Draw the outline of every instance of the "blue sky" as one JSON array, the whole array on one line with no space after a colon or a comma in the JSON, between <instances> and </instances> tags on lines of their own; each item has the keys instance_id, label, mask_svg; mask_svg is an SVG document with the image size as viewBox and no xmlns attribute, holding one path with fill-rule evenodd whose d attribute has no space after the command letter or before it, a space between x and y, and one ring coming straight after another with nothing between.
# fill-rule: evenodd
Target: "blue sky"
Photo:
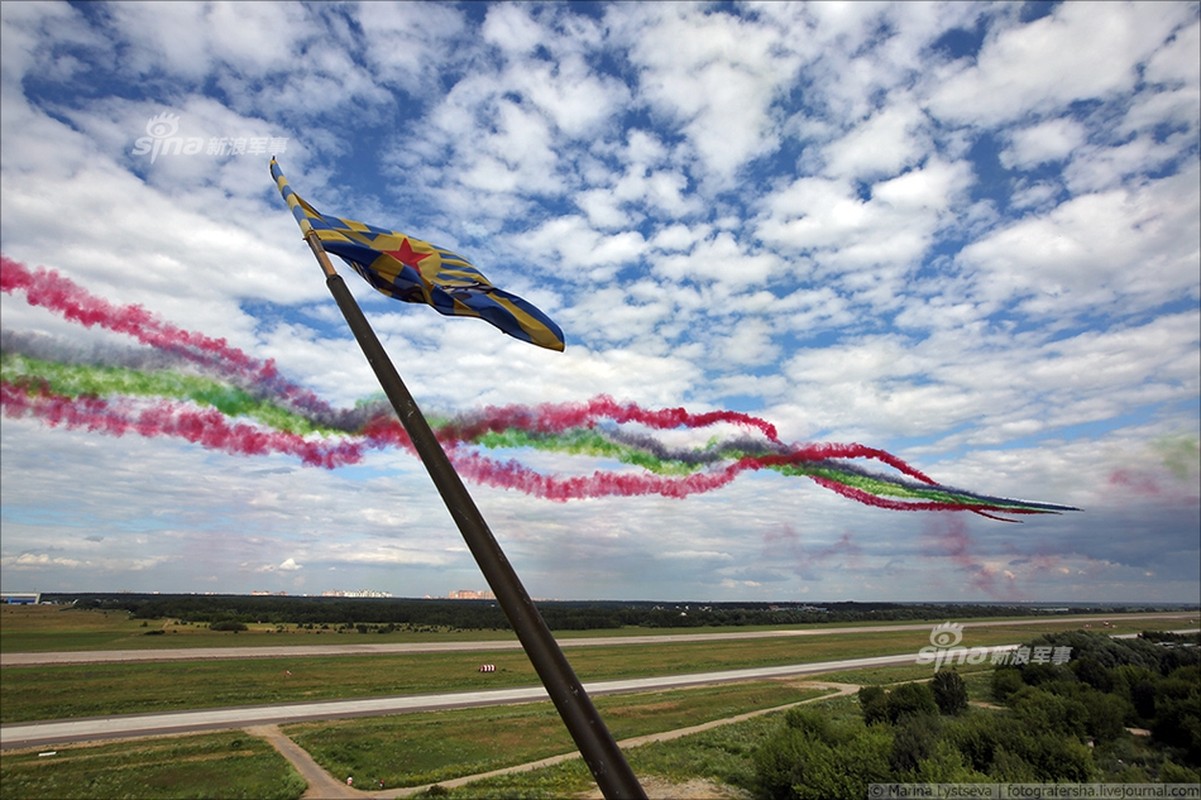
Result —
<instances>
[{"instance_id":1,"label":"blue sky","mask_svg":"<svg viewBox=\"0 0 1201 800\"><path fill-rule=\"evenodd\" d=\"M686 501L644 496L556 503L481 485L471 491L533 596L581 599L1197 601L1201 542L1198 499L1201 47L1196 3L330 4L3 3L0 226L4 255L30 266L47 266L114 303L137 303L175 325L224 339L340 407L378 391L267 171L269 140L293 188L322 211L404 231L466 254L495 284L535 302L565 330L566 352L543 351L496 333L485 324L387 300L342 270L422 408L444 415L500 404L583 401L600 394L646 406L747 412L773 421L786 441L858 442L892 451L949 486L1079 506L1085 512L1010 525L962 515L890 512L854 504L804 480L759 473ZM411 597L485 585L419 463L402 451L374 453L361 465L325 472L282 456L234 457L173 440L105 436L4 416L0 572L5 590L319 591L370 588ZM70 353L134 349L130 339L71 324L4 293L3 331ZM148 153L137 145L156 125L183 140L245 139L257 153ZM515 453L549 471L586 473L599 466L577 456Z\"/></svg>"}]
</instances>

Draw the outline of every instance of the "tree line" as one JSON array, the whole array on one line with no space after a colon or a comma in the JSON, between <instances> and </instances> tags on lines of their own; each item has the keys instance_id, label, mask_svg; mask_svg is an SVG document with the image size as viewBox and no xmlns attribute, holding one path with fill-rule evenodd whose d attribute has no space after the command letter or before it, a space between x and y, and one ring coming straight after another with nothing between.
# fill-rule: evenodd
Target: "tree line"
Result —
<instances>
[{"instance_id":1,"label":"tree line","mask_svg":"<svg viewBox=\"0 0 1201 800\"><path fill-rule=\"evenodd\" d=\"M439 599L111 593L42 594L45 602L76 603L77 607L127 611L137 619L173 618L188 622L209 623L229 620L245 623L294 624L428 626L440 628L498 630L510 628L496 601ZM640 601L538 601L538 608L552 630L612 629L632 626L648 628L718 626L776 625L917 620L1068 613L1121 613L1136 610L1167 610L1158 608L1139 609L1089 606L1049 609L1025 605L833 602L818 606L796 603L736 602L699 603Z\"/></svg>"},{"instance_id":2,"label":"tree line","mask_svg":"<svg viewBox=\"0 0 1201 800\"><path fill-rule=\"evenodd\" d=\"M1160 633L1118 641L1102 634L1076 631L1040 637L1029 646L1071 647L1071 659L1061 664L1036 663L1000 667L991 674L991 698L1002 710L969 708L964 680L955 671L939 670L931 681L902 684L890 690L866 686L858 692L860 719L839 720L814 707L789 710L778 730L754 753L758 795L773 800L868 798L872 783L1196 783L1201 780L1201 648L1195 635L1189 638Z\"/></svg>"}]
</instances>

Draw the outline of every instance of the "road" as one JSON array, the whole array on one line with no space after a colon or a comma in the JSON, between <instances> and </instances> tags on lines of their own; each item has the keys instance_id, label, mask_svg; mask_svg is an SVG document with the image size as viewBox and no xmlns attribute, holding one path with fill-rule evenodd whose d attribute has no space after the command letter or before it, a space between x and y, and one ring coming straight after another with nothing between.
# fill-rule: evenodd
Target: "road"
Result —
<instances>
[{"instance_id":1,"label":"road","mask_svg":"<svg viewBox=\"0 0 1201 800\"><path fill-rule=\"evenodd\" d=\"M516 638L501 640L415 643L359 644L332 643L270 646L177 648L172 649L79 651L32 653L0 653L0 667L118 662L334 656L426 653L437 652L490 652L521 649ZM559 636L557 640L562 648L666 644L907 631L930 632L931 623L855 626L714 633L689 633L588 637ZM1197 620L1197 612L1096 616L1055 616L990 620L964 623L964 631L979 627L1045 624L1051 622L1102 624L1110 620L1157 619ZM915 647L928 643L922 640Z\"/></svg>"},{"instance_id":2,"label":"road","mask_svg":"<svg viewBox=\"0 0 1201 800\"><path fill-rule=\"evenodd\" d=\"M23 748L78 741L146 736L341 718L531 702L548 699L545 688L538 686L494 690L262 706L253 706L138 715L125 715L0 726L0 749ZM680 675L585 683L585 689L590 696L627 692L661 690L711 684L785 677L862 668L911 664L915 662L915 652L905 654ZM989 648L990 652L1012 650L1017 644Z\"/></svg>"}]
</instances>

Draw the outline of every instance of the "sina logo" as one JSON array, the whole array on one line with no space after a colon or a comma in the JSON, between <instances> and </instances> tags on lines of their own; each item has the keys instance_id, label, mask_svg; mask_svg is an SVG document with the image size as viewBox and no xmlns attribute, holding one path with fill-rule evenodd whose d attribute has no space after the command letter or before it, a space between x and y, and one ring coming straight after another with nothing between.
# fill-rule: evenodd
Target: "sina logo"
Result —
<instances>
[{"instance_id":1,"label":"sina logo","mask_svg":"<svg viewBox=\"0 0 1201 800\"><path fill-rule=\"evenodd\" d=\"M940 648L948 648L959 644L963 637L963 624L948 622L944 622L932 628L930 636L930 643L934 646Z\"/></svg>"}]
</instances>

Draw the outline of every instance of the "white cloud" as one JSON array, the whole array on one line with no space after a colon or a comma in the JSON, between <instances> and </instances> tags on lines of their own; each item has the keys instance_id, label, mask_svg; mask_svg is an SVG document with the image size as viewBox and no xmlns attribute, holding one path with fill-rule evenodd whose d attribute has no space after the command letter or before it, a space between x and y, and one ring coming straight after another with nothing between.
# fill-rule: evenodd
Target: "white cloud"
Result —
<instances>
[{"instance_id":1,"label":"white cloud","mask_svg":"<svg viewBox=\"0 0 1201 800\"><path fill-rule=\"evenodd\" d=\"M894 449L937 477L970 489L1084 504L1090 515L1033 521L1021 531L976 520L959 531L979 545L974 573L935 546L957 531L855 505L806 481L765 471L679 503L662 497L615 497L561 504L474 484L473 493L540 595L658 597L896 596L911 586L967 598L1011 588L1062 598L1196 596L1196 501L1140 443L1196 433L1198 381L1198 26L1193 5L1062 4L1031 23L1015 7L968 4L613 4L591 12L573 6L368 4L337 6L80 6L4 3L0 107L0 220L6 257L55 268L92 293L230 343L343 408L378 390L266 174L265 155L145 159L129 152L153 114L178 113L183 136L288 138L284 165L295 188L322 210L408 231L465 253L497 284L534 302L565 328L568 351L553 354L497 334L486 324L384 299L338 265L422 408L437 415L498 405L577 402L600 393L652 407L743 410L772 420L786 439L835 439ZM241 581L298 582L315 574L400 593L441 593L478 577L419 463L403 450L371 449L361 464L327 473L282 457L235 458L176 440L114 437L11 417L3 423L3 571L48 588L269 588ZM67 322L6 291L0 297L6 343L33 341L91 360L139 349L128 337ZM551 472L590 475L598 460L524 449L500 454ZM978 55L952 51L975 31L984 37ZM838 553L816 572L805 554Z\"/></svg>"},{"instance_id":2,"label":"white cloud","mask_svg":"<svg viewBox=\"0 0 1201 800\"><path fill-rule=\"evenodd\" d=\"M1194 168L1178 175L1146 184L1136 189L1119 189L1074 197L1044 215L1031 216L984 237L962 250L960 261L980 271L976 280L979 296L990 301L1017 300L1028 313L1040 314L1073 312L1109 306L1117 301L1127 313L1185 296L1196 296L1200 210L1195 186L1200 173Z\"/></svg>"},{"instance_id":3,"label":"white cloud","mask_svg":"<svg viewBox=\"0 0 1201 800\"><path fill-rule=\"evenodd\" d=\"M929 149L929 145L920 134L925 121L922 112L910 97L890 97L889 105L833 142L825 148L826 167L824 172L832 177L872 179L896 175L904 168L918 162Z\"/></svg>"},{"instance_id":4,"label":"white cloud","mask_svg":"<svg viewBox=\"0 0 1201 800\"><path fill-rule=\"evenodd\" d=\"M1047 162L1065 159L1086 141L1087 132L1081 124L1070 118L1055 118L1029 127L1014 131L1011 136L1011 145L1001 153L1001 162L1008 167L1031 168Z\"/></svg>"},{"instance_id":5,"label":"white cloud","mask_svg":"<svg viewBox=\"0 0 1201 800\"><path fill-rule=\"evenodd\" d=\"M1196 67L1201 50L1201 22L1194 21L1192 24L1175 31L1168 44L1156 52L1147 62L1144 77L1148 82L1171 85L1186 85L1196 87L1201 81L1201 76Z\"/></svg>"},{"instance_id":6,"label":"white cloud","mask_svg":"<svg viewBox=\"0 0 1201 800\"><path fill-rule=\"evenodd\" d=\"M444 4L427 5L362 2L350 7L360 29L359 40L365 44L364 54L374 73L382 81L408 91L436 89L448 53L454 50L459 36L465 32L465 22L460 9Z\"/></svg>"},{"instance_id":7,"label":"white cloud","mask_svg":"<svg viewBox=\"0 0 1201 800\"><path fill-rule=\"evenodd\" d=\"M1101 98L1132 88L1138 78L1137 68L1190 13L1185 7L1167 4L1150 6L1133 3L1115 4L1104 13L1096 13L1096 6L1084 3L1070 3L1057 6L1052 14L1029 23L1010 27L991 35L985 43L975 64L947 81L931 98L931 109L944 119L981 123L995 123L1016 119L1032 112L1046 112L1064 107L1075 101ZM1081 48L1080 42L1089 42L1089 47Z\"/></svg>"},{"instance_id":8,"label":"white cloud","mask_svg":"<svg viewBox=\"0 0 1201 800\"><path fill-rule=\"evenodd\" d=\"M639 91L654 109L678 125L698 155L702 173L722 186L728 185L739 168L755 156L773 151L778 142L769 108L775 98L793 78L800 62L788 56L782 30L685 5L661 4L636 10L613 6L609 16L634 38L629 57L639 68Z\"/></svg>"},{"instance_id":9,"label":"white cloud","mask_svg":"<svg viewBox=\"0 0 1201 800\"><path fill-rule=\"evenodd\" d=\"M486 41L509 53L514 55L527 53L546 40L546 31L530 17L525 6L505 4L489 7L480 32Z\"/></svg>"}]
</instances>

